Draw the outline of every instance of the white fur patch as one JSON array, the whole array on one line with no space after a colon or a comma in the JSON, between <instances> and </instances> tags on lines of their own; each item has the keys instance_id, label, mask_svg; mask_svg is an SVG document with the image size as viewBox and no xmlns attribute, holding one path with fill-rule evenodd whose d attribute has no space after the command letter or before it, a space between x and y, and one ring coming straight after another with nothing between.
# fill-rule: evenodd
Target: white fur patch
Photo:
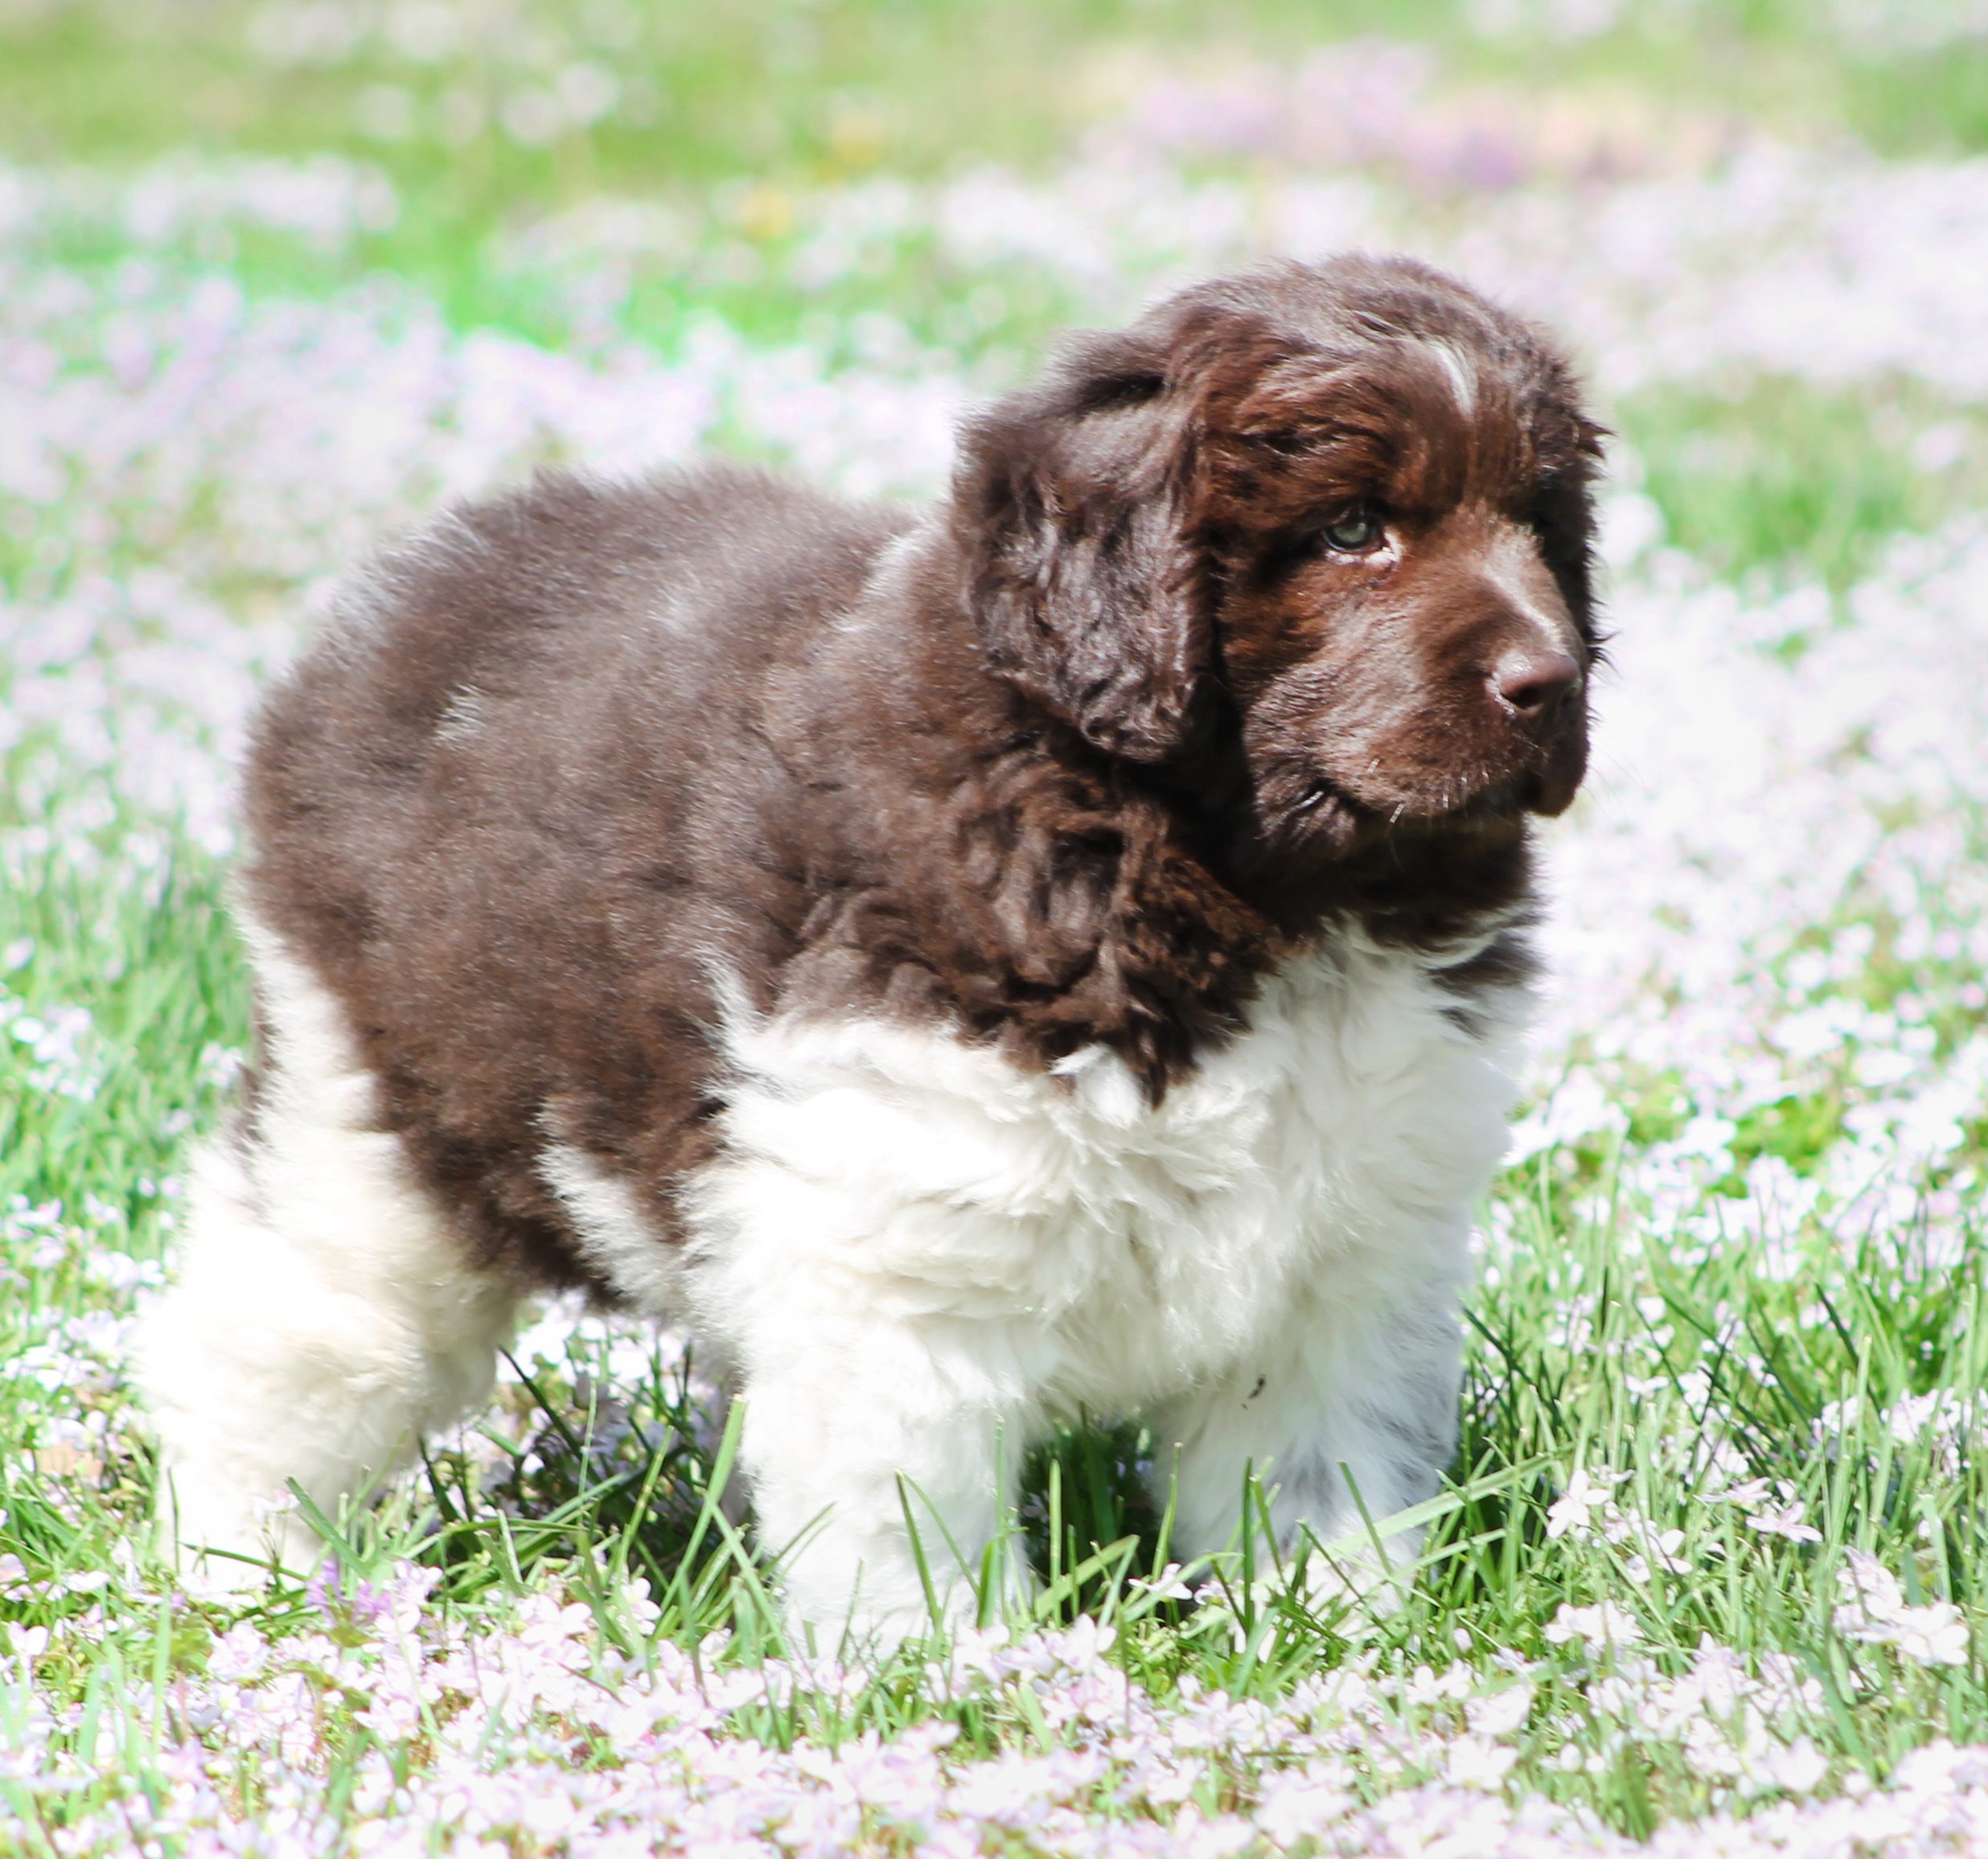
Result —
<instances>
[{"instance_id":1,"label":"white fur patch","mask_svg":"<svg viewBox=\"0 0 1988 1859\"><path fill-rule=\"evenodd\" d=\"M869 1020L733 1021L728 1151L683 1196L696 1235L690 1291L701 1322L724 1340L739 1369L760 1515L775 1541L814 1529L787 1582L803 1617L836 1624L859 1586L858 1619L887 1624L923 1610L897 1517L902 1471L970 1557L995 1523L995 1461L1009 1478L1023 1441L1050 1410L1154 1414L1162 1465L1180 1447L1181 1549L1218 1548L1233 1525L1245 1459L1280 1484L1279 1521L1336 1534L1349 1517L1342 1463L1377 1516L1427 1494L1450 1446L1470 1209L1504 1149L1516 995L1483 1040L1461 1030L1424 962L1348 940L1267 983L1243 1034L1151 1107L1116 1057L1089 1052L1045 1077L950 1034Z\"/></svg>"},{"instance_id":2,"label":"white fur patch","mask_svg":"<svg viewBox=\"0 0 1988 1859\"><path fill-rule=\"evenodd\" d=\"M1460 412L1466 420L1475 417L1477 400L1477 381L1473 360L1451 342L1431 339L1425 343L1441 365Z\"/></svg>"},{"instance_id":3,"label":"white fur patch","mask_svg":"<svg viewBox=\"0 0 1988 1859\"><path fill-rule=\"evenodd\" d=\"M253 1581L272 1550L291 1566L315 1560L318 1540L291 1511L287 1482L294 1479L329 1516L405 1458L419 1435L448 1424L488 1395L496 1346L511 1326L513 1293L467 1270L442 1212L416 1184L397 1138L377 1126L372 1087L335 999L274 934L244 917L266 1030L265 1071L252 1134L211 1147L198 1160L177 1282L149 1315L141 1341L142 1373L163 1450L162 1518L182 1545L216 1548L248 1561L216 1560L212 1573Z\"/></svg>"},{"instance_id":4,"label":"white fur patch","mask_svg":"<svg viewBox=\"0 0 1988 1859\"><path fill-rule=\"evenodd\" d=\"M437 741L460 741L472 737L482 729L486 721L483 696L470 686L459 687L452 693L446 707L433 732Z\"/></svg>"},{"instance_id":5,"label":"white fur patch","mask_svg":"<svg viewBox=\"0 0 1988 1859\"><path fill-rule=\"evenodd\" d=\"M562 1204L574 1240L589 1263L633 1307L655 1316L680 1314L679 1253L643 1212L631 1184L604 1168L595 1158L576 1147L554 1143L539 1156L538 1172Z\"/></svg>"},{"instance_id":6,"label":"white fur patch","mask_svg":"<svg viewBox=\"0 0 1988 1859\"><path fill-rule=\"evenodd\" d=\"M871 564L860 596L832 623L836 631L846 634L861 634L869 626L872 605L888 594L905 577L934 527L929 520L915 524L891 539L878 550Z\"/></svg>"}]
</instances>

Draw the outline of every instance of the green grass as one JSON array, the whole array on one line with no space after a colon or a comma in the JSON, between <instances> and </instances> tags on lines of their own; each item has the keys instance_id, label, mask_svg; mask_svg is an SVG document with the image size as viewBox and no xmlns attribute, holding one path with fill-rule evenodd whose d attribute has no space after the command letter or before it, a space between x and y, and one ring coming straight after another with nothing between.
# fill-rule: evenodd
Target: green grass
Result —
<instances>
[{"instance_id":1,"label":"green grass","mask_svg":"<svg viewBox=\"0 0 1988 1859\"><path fill-rule=\"evenodd\" d=\"M517 208L615 189L645 192L742 176L789 184L873 170L929 174L980 158L1039 164L1060 154L1109 93L1111 73L1127 56L1192 69L1251 56L1281 63L1318 43L1377 33L1437 44L1456 75L1576 95L1635 93L1684 113L1742 113L1809 137L1855 129L1902 154L1988 146L1988 51L1966 37L1932 54L1838 43L1793 0L1719 0L1694 8L1633 6L1615 31L1567 43L1475 38L1455 0L1241 0L1213 14L1200 0L727 0L704 8L522 4L471 43L413 51L380 31L289 60L257 50L256 9L231 0L192 10L153 0L72 0L0 18L0 150L18 159L131 162L172 150L291 154L335 147L365 154L460 221L488 226ZM598 62L633 94L627 108L533 151L488 132L489 105L509 87L576 60ZM405 93L405 133L382 137L359 98L385 84ZM462 97L453 131L442 99Z\"/></svg>"},{"instance_id":2,"label":"green grass","mask_svg":"<svg viewBox=\"0 0 1988 1859\"><path fill-rule=\"evenodd\" d=\"M445 196L485 217L507 203L750 176L792 182L869 170L927 173L976 156L1038 161L1058 150L1089 105L1083 80L1098 53L1132 39L1193 47L1207 35L1207 14L1172 0L1066 0L1062 4L1017 4L1014 0L882 0L873 5L735 0L713 6L615 10L541 6L520 9L553 56L532 60L520 36L499 31L433 64L405 57L376 36L334 65L285 66L255 55L244 27L250 10L228 4L192 16L171 7L64 6L6 29L10 55L0 72L0 140L20 157L130 160L165 148L280 152L353 146L429 186L443 127L438 99L458 85L480 99L521 68L568 56L600 59L639 88L639 125L600 128L536 154L481 133L470 137L442 186ZM1323 6L1259 5L1240 10L1224 25L1247 45L1442 25L1452 10L1428 0L1397 8L1372 0L1337 0ZM364 87L389 80L405 85L414 105L413 130L404 142L366 137L355 124L355 96Z\"/></svg>"},{"instance_id":3,"label":"green grass","mask_svg":"<svg viewBox=\"0 0 1988 1859\"><path fill-rule=\"evenodd\" d=\"M1499 1237L1473 1312L1460 1443L1403 1603L1389 1611L1288 1581L1261 1532L1247 1533L1198 1609L1143 1582L1169 1561L1166 1516L1133 1473L1150 1445L1133 1426L1066 1426L1031 1456L1012 1545L1045 1583L1038 1622L1098 1616L1120 1630L1114 1658L1164 1698L1193 1685L1275 1700L1322 1671L1534 1668L1513 1787L1579 1804L1633 1835L1727 1797L1676 1735L1609 1701L1612 1655L1556 1633L1565 1607L1622 1608L1659 1677L1682 1675L1706 1635L1754 1670L1785 1656L1818 1689L1779 1735L1811 1737L1836 1781L1886 1774L1931 1738L1988 1738L1982 1639L1988 1524L1978 1410L1953 1447L1891 1434L1880 1417L1901 1398L1988 1385L1983 1234L1970 1207L1953 1255L1927 1266L1910 1226L1861 1235L1806 1216L1781 1250L1718 1233L1760 1158L1818 1175L1856 1106L1851 1045L1786 1094L1751 1110L1682 1200L1657 1205L1637 1187L1696 1114L1676 1077L1624 1075L1624 1136L1596 1133L1544 1152L1504 1179L1489 1215ZM1588 43L1543 50L1461 41L1449 8L1249 0L1215 18L1185 4L906 4L655 10L636 14L634 43L586 52L655 86L655 116L525 150L484 128L453 150L361 136L353 112L368 85L400 85L431 125L452 87L491 81L500 57L420 66L372 52L349 66L273 74L245 49L244 10L60 6L0 23L0 150L17 160L133 164L175 151L356 154L395 179L400 220L336 252L249 233L158 261L190 274L222 271L258 297L336 297L382 272L466 328L575 340L575 310L559 267L507 261L503 235L604 192L655 195L685 213L685 255L639 264L614 328L668 353L709 312L762 347L806 338L847 361L860 312L882 306L948 359L998 377L1074 308L1054 280L1009 267L995 293L914 236L828 288L801 289L784 270L805 190L879 173L929 177L982 156L1045 166L1096 113L1098 74L1135 40L1158 66L1374 29L1440 36L1454 76L1653 99L1681 113L1737 108L1806 137L1860 129L1895 153L1988 146L1988 59L1971 45L1932 58L1853 56L1820 40L1792 5L1705 6L1689 31L1638 23ZM55 1639L34 1672L39 1694L84 1709L65 1746L97 1761L96 1724L116 1726L121 1750L63 1792L0 1779L27 1848L138 1778L150 1787L167 1730L126 1708L140 1680L201 1671L234 1612L216 1602L177 1603L146 1547L154 1473L114 1346L92 1340L168 1256L188 1140L225 1115L229 1057L248 1044L246 984L213 858L55 766L31 744L0 774L0 1545L27 1574L0 1597L0 1627L104 1620ZM473 1451L442 1445L374 1512L322 1520L357 1578L411 1556L441 1570L436 1609L501 1626L524 1595L557 1589L585 1600L610 1644L733 1632L728 1660L777 1650L770 1558L716 1505L729 1450L672 1359L616 1377L598 1341L507 1384ZM1612 411L1674 544L1710 575L1843 592L1896 537L1961 515L1985 490L1979 420L1901 388L1838 392L1751 377L1718 392L1648 392ZM0 582L24 609L199 544L76 494L0 523ZM740 1726L778 1746L947 1718L969 1753L1055 1747L1025 1709L934 1690L907 1653L848 1698L812 1697ZM1944 1054L1980 1029L1983 979L1965 958L1908 956L1892 901L1866 909L1867 957L1831 990L1883 1013L1917 1001ZM1850 1552L1875 1554L1917 1600L1955 1602L1974 1636L1965 1666L1925 1668L1844 1634L1834 1615ZM274 1635L359 1633L348 1599L280 1585L249 1611ZM1752 1479L1805 1516L1813 1541L1758 1532L1720 1492ZM130 256L114 226L59 228L54 258L100 275ZM1592 1529L1559 1530L1554 1518L1583 1468L1624 1475ZM326 1694L333 1797L368 1746L349 1701ZM696 267L715 250L755 253L758 275L728 282ZM643 1578L662 1611L646 1624L626 1612L620 1577ZM1974 1127L1935 1186L1988 1157L1988 1127ZM586 48L585 14L566 10L552 63ZM1445 1725L1459 1707L1431 1697L1400 1707L1404 1722ZM1838 938L1834 921L1796 941L1783 977ZM10 1003L73 1048L40 1058ZM254 609L295 592L261 582L222 590ZM1316 1545L1312 1564L1373 1547ZM129 1561L133 1582L90 1586Z\"/></svg>"},{"instance_id":4,"label":"green grass","mask_svg":"<svg viewBox=\"0 0 1988 1859\"><path fill-rule=\"evenodd\" d=\"M1885 543L1900 532L1929 531L1957 514L1980 507L1988 485L1988 450L1978 415L1904 385L1832 394L1798 380L1768 377L1743 380L1723 395L1666 388L1633 396L1614 411L1617 428L1641 462L1645 490L1663 512L1668 540L1724 577L1763 575L1785 585L1818 580L1838 593L1872 569Z\"/></svg>"}]
</instances>

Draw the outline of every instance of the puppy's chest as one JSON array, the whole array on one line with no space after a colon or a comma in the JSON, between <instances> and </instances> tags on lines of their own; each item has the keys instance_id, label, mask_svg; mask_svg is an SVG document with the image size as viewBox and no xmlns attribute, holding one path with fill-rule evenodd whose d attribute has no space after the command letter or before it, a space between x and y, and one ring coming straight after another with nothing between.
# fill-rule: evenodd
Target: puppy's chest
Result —
<instances>
[{"instance_id":1,"label":"puppy's chest","mask_svg":"<svg viewBox=\"0 0 1988 1859\"><path fill-rule=\"evenodd\" d=\"M727 1116L728 1156L700 1198L721 1225L729 1209L783 1209L788 1245L861 1277L907 1310L1035 1316L1047 1328L1145 1322L1182 1338L1245 1332L1269 1309L1337 1269L1358 1278L1378 1254L1416 1260L1457 1240L1464 1210L1501 1153L1510 1091L1501 1040L1466 1032L1425 966L1405 955L1340 950L1272 977L1253 1006L1249 1027L1152 1106L1118 1060L1099 1049L1079 1053L1053 1077L1029 1073L949 1032L865 1020L773 1021L733 1035L737 1085Z\"/></svg>"}]
</instances>

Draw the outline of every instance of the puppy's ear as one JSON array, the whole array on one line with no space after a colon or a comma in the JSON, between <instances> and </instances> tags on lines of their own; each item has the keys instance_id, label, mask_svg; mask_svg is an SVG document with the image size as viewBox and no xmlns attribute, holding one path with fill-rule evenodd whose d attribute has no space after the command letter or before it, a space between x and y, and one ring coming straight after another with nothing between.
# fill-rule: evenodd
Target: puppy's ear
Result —
<instances>
[{"instance_id":1,"label":"puppy's ear","mask_svg":"<svg viewBox=\"0 0 1988 1859\"><path fill-rule=\"evenodd\" d=\"M1169 382L1169 343L1156 332L1137 330L1075 338L1040 384L1000 401L966 425L954 487L953 524L969 564L969 594L991 666L1026 696L1108 753L1144 763L1161 762L1183 746L1192 729L1208 653L1208 626L1197 556L1185 531L1194 465L1192 398Z\"/></svg>"}]
</instances>

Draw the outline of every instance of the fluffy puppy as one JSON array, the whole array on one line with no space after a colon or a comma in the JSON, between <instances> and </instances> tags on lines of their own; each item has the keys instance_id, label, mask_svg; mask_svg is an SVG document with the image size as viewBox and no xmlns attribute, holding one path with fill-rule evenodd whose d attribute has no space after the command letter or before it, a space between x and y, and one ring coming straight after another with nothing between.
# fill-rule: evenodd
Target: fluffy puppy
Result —
<instances>
[{"instance_id":1,"label":"fluffy puppy","mask_svg":"<svg viewBox=\"0 0 1988 1859\"><path fill-rule=\"evenodd\" d=\"M1178 1548L1218 1549L1234 1529L1246 1461L1274 1482L1277 1526L1333 1535L1431 1494L1452 1446L1468 1228L1505 1139L1511 1043L1526 1005L1529 815L1563 810L1583 774L1594 634L1588 564L1596 438L1565 364L1541 333L1419 264L1356 258L1264 269L1184 291L1123 332L1075 336L1041 380L967 423L950 499L928 512L840 503L759 474L718 467L622 485L561 475L451 513L353 578L330 625L262 708L249 765L240 918L254 965L261 1065L233 1135L200 1168L179 1282L150 1328L146 1368L177 1537L257 1560L314 1549L284 1499L292 1479L329 1511L482 1398L520 1298L551 1286L692 1328L745 1403L742 1463L797 1619L902 1633L926 1616L903 1501L971 1561L998 1527L1025 1442L1057 1413L1143 1414L1177 1488Z\"/></svg>"}]
</instances>

